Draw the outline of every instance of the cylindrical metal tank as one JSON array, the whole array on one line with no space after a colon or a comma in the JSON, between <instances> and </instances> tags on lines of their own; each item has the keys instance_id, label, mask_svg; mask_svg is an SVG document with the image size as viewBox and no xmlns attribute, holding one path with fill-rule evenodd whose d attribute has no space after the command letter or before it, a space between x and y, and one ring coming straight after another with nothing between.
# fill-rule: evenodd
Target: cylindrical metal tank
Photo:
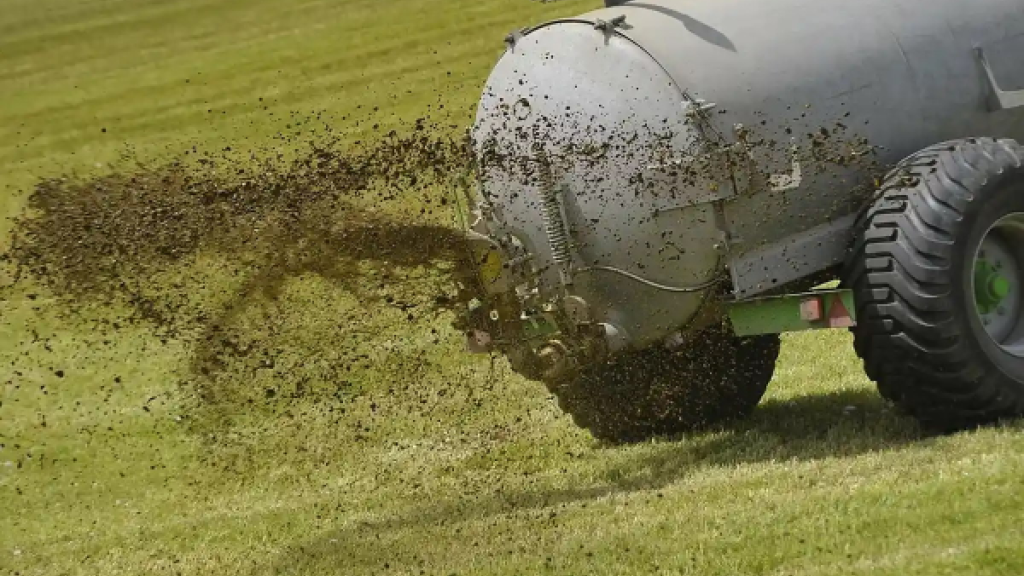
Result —
<instances>
[{"instance_id":1,"label":"cylindrical metal tank","mask_svg":"<svg viewBox=\"0 0 1024 576\"><path fill-rule=\"evenodd\" d=\"M1024 138L1024 111L1008 96L999 110L994 90L1024 90L1024 3L1016 0L644 0L551 22L509 37L508 48L489 77L478 110L474 136L481 161L480 191L489 234L507 244L512 237L531 257L541 293L569 292L587 303L589 316L611 327L621 343L645 347L690 324L731 258L853 212L863 199L863 190L888 166L922 147L949 139L972 136Z\"/></svg>"}]
</instances>

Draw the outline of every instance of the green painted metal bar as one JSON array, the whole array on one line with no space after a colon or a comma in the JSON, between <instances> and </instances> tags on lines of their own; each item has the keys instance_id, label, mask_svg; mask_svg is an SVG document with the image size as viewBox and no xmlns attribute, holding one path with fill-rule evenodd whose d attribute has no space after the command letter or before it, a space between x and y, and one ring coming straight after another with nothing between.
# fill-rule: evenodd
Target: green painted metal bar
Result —
<instances>
[{"instance_id":1,"label":"green painted metal bar","mask_svg":"<svg viewBox=\"0 0 1024 576\"><path fill-rule=\"evenodd\" d=\"M743 300L728 303L728 313L734 332L740 336L745 336L822 329L847 328L856 325L855 306L852 291L835 289Z\"/></svg>"}]
</instances>

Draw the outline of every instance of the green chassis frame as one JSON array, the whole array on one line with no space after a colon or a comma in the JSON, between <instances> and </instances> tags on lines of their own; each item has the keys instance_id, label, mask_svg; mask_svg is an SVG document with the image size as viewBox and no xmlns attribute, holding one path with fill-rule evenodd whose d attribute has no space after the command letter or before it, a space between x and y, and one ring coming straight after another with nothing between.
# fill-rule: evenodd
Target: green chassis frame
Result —
<instances>
[{"instance_id":1,"label":"green chassis frame","mask_svg":"<svg viewBox=\"0 0 1024 576\"><path fill-rule=\"evenodd\" d=\"M735 333L739 336L746 336L819 329L848 328L856 325L856 315L853 295L849 290L829 289L736 301L728 304L728 315Z\"/></svg>"}]
</instances>

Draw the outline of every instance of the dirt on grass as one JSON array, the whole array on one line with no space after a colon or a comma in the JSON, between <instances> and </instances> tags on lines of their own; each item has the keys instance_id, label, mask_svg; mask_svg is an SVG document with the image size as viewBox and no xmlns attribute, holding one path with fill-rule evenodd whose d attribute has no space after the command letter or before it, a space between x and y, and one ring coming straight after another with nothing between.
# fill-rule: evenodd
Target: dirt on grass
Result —
<instances>
[{"instance_id":1,"label":"dirt on grass","mask_svg":"<svg viewBox=\"0 0 1024 576\"><path fill-rule=\"evenodd\" d=\"M179 158L152 167L125 157L117 168L97 177L63 176L40 181L30 194L26 212L16 220L10 249L1 257L14 272L15 284L30 293L43 290L60 301L59 313L106 325L143 324L164 340L187 340L192 351L183 383L206 415L231 413L243 405L287 409L287 397L318 395L330 400L367 359L365 330L375 330L370 318L400 315L411 323L433 322L450 308L454 287L449 273L466 253L454 210L472 166L467 143L420 122L405 134L392 133L370 144L342 144L328 136L294 143L292 159L226 150L207 155L191 150ZM291 289L292 281L310 277L327 282L334 294L339 290L356 304L345 307L322 298L304 310L280 311L282 293ZM373 372L400 371L409 378L423 362L393 357L390 367L372 366ZM331 317L328 330L303 327L300 316ZM296 333L312 333L315 341L296 352ZM269 378L255 378L257 370L272 371Z\"/></svg>"}]
</instances>

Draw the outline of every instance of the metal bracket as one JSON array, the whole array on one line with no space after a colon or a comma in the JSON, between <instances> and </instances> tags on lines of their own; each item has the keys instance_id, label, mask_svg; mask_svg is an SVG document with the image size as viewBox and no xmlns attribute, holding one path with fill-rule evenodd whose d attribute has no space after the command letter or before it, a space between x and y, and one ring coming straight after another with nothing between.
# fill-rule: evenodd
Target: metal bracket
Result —
<instances>
[{"instance_id":1,"label":"metal bracket","mask_svg":"<svg viewBox=\"0 0 1024 576\"><path fill-rule=\"evenodd\" d=\"M981 47L975 47L974 51L982 66L985 72L992 92L989 99L988 108L990 112L1024 107L1024 90L1008 91L1002 90L986 57L984 51Z\"/></svg>"},{"instance_id":2,"label":"metal bracket","mask_svg":"<svg viewBox=\"0 0 1024 576\"><path fill-rule=\"evenodd\" d=\"M695 98L685 90L683 90L683 96L682 111L687 123L689 123L697 129L703 139L707 142L719 145L726 144L726 141L722 134L714 127L708 112L717 107L716 103L706 101L699 98Z\"/></svg>"},{"instance_id":3,"label":"metal bracket","mask_svg":"<svg viewBox=\"0 0 1024 576\"><path fill-rule=\"evenodd\" d=\"M708 151L696 154L690 154L662 160L645 167L643 174L645 188L651 193L650 199L656 215L669 211L729 199L738 195L733 178L733 169L730 162L729 149L708 145Z\"/></svg>"},{"instance_id":4,"label":"metal bracket","mask_svg":"<svg viewBox=\"0 0 1024 576\"><path fill-rule=\"evenodd\" d=\"M593 25L594 29L603 31L604 32L610 32L617 28L623 27L626 21L626 15L619 15L609 21L605 21L601 19L596 19Z\"/></svg>"},{"instance_id":5,"label":"metal bracket","mask_svg":"<svg viewBox=\"0 0 1024 576\"><path fill-rule=\"evenodd\" d=\"M735 298L745 298L760 294L814 274L844 261L853 235L853 227L857 214L853 213L799 233L774 243L756 248L729 262L729 266Z\"/></svg>"},{"instance_id":6,"label":"metal bracket","mask_svg":"<svg viewBox=\"0 0 1024 576\"><path fill-rule=\"evenodd\" d=\"M704 113L713 109L718 105L712 102L707 102L702 99L697 99L695 100L685 100L682 105L684 116L688 119L695 119L704 116Z\"/></svg>"},{"instance_id":7,"label":"metal bracket","mask_svg":"<svg viewBox=\"0 0 1024 576\"><path fill-rule=\"evenodd\" d=\"M794 140L790 148L791 158L791 172L788 174L773 174L768 177L769 186L772 191L779 192L791 190L799 188L802 183L803 178L801 164L799 160L799 149Z\"/></svg>"},{"instance_id":8,"label":"metal bracket","mask_svg":"<svg viewBox=\"0 0 1024 576\"><path fill-rule=\"evenodd\" d=\"M738 195L757 193L765 189L775 192L782 192L799 188L803 181L802 168L799 159L799 149L793 138L790 146L791 172L782 174L764 174L758 168L746 140L748 130L741 124L736 124L733 129L737 137L737 142L731 147L731 151L734 156L732 164L734 171L733 177Z\"/></svg>"},{"instance_id":9,"label":"metal bracket","mask_svg":"<svg viewBox=\"0 0 1024 576\"><path fill-rule=\"evenodd\" d=\"M524 35L527 29L523 28L521 29L517 29L507 34L504 39L505 43L509 49L513 49L518 42Z\"/></svg>"}]
</instances>

